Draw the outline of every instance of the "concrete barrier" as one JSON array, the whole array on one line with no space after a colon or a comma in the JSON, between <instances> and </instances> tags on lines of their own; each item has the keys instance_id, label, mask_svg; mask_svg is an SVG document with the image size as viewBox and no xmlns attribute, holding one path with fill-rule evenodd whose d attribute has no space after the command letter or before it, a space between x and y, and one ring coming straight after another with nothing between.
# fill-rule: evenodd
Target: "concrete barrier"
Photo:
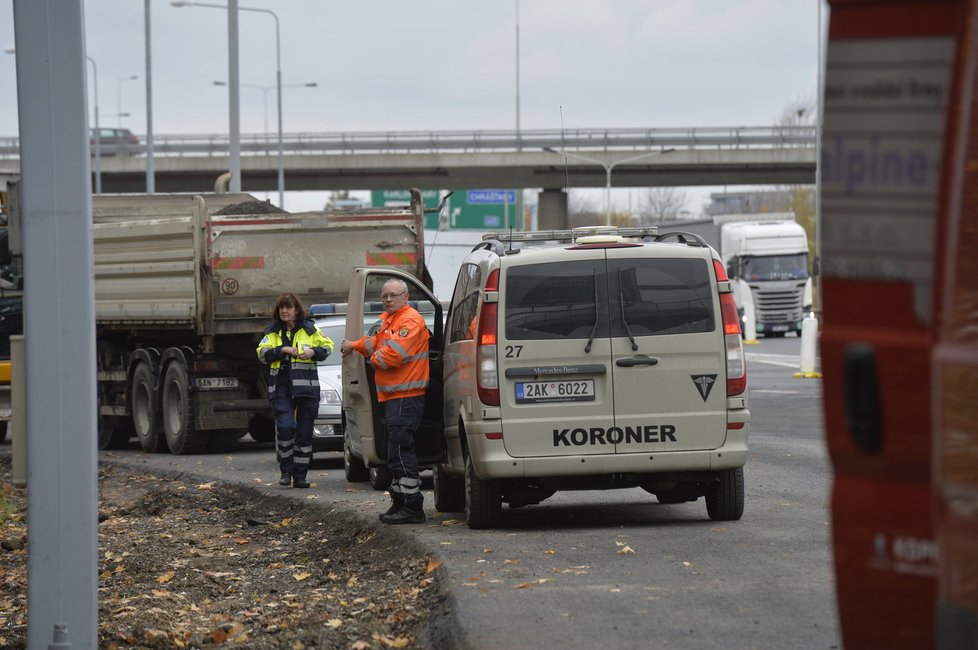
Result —
<instances>
[{"instance_id":1,"label":"concrete barrier","mask_svg":"<svg viewBox=\"0 0 978 650\"><path fill-rule=\"evenodd\" d=\"M24 335L10 335L11 353L11 402L12 406L11 433L12 467L12 484L19 486L26 485L27 450L26 421L26 383Z\"/></svg>"}]
</instances>

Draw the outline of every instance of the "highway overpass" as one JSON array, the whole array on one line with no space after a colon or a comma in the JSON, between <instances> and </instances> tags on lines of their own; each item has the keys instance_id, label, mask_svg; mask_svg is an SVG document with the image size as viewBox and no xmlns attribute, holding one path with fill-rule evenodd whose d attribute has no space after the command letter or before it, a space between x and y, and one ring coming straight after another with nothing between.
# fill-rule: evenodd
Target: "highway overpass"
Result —
<instances>
[{"instance_id":1,"label":"highway overpass","mask_svg":"<svg viewBox=\"0 0 978 650\"><path fill-rule=\"evenodd\" d=\"M335 190L489 188L603 188L609 182L615 187L814 184L815 171L815 127L722 127L714 128L533 130L331 133L283 134L285 182L287 190ZM212 191L217 178L229 169L227 135L156 135L153 145L155 184L157 192ZM271 191L277 190L278 140L274 134L241 135L242 190ZM145 192L146 144L127 150L106 148L99 160L104 193ZM19 144L16 138L0 138L0 175L19 173Z\"/></svg>"}]
</instances>

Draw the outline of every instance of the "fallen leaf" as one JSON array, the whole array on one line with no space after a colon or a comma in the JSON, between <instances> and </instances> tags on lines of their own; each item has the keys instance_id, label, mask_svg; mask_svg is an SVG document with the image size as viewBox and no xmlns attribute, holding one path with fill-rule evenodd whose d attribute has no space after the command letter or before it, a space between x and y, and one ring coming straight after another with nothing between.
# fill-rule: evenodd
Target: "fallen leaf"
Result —
<instances>
[{"instance_id":1,"label":"fallen leaf","mask_svg":"<svg viewBox=\"0 0 978 650\"><path fill-rule=\"evenodd\" d=\"M240 537L236 537L231 539L235 542L240 545L246 544L250 543L250 539Z\"/></svg>"},{"instance_id":2,"label":"fallen leaf","mask_svg":"<svg viewBox=\"0 0 978 650\"><path fill-rule=\"evenodd\" d=\"M160 584L165 584L171 581L175 576L175 572L171 571L165 573L161 575L156 578L156 582Z\"/></svg>"},{"instance_id":3,"label":"fallen leaf","mask_svg":"<svg viewBox=\"0 0 978 650\"><path fill-rule=\"evenodd\" d=\"M408 638L402 637L391 638L383 635L378 635L376 634L372 636L374 640L389 647L396 648L406 648L410 641Z\"/></svg>"},{"instance_id":4,"label":"fallen leaf","mask_svg":"<svg viewBox=\"0 0 978 650\"><path fill-rule=\"evenodd\" d=\"M494 549L490 547L487 547L483 549L483 553L493 553L494 551Z\"/></svg>"},{"instance_id":5,"label":"fallen leaf","mask_svg":"<svg viewBox=\"0 0 978 650\"><path fill-rule=\"evenodd\" d=\"M618 549L617 553L620 554L633 554L636 552L629 546L625 545Z\"/></svg>"},{"instance_id":6,"label":"fallen leaf","mask_svg":"<svg viewBox=\"0 0 978 650\"><path fill-rule=\"evenodd\" d=\"M302 573L293 574L293 578L297 581L301 581L305 580L311 576L313 574L306 572L300 572Z\"/></svg>"},{"instance_id":7,"label":"fallen leaf","mask_svg":"<svg viewBox=\"0 0 978 650\"><path fill-rule=\"evenodd\" d=\"M334 618L335 619L330 619L326 621L326 625L331 628L335 629L339 628L342 624L342 620Z\"/></svg>"},{"instance_id":8,"label":"fallen leaf","mask_svg":"<svg viewBox=\"0 0 978 650\"><path fill-rule=\"evenodd\" d=\"M429 559L425 571L426 575L434 571L443 565L443 561L433 559Z\"/></svg>"},{"instance_id":9,"label":"fallen leaf","mask_svg":"<svg viewBox=\"0 0 978 650\"><path fill-rule=\"evenodd\" d=\"M548 549L544 551L544 554L549 555L556 555L557 553L557 551L553 549Z\"/></svg>"},{"instance_id":10,"label":"fallen leaf","mask_svg":"<svg viewBox=\"0 0 978 650\"><path fill-rule=\"evenodd\" d=\"M462 525L464 522L458 519L446 519L441 522L441 526L453 526Z\"/></svg>"},{"instance_id":11,"label":"fallen leaf","mask_svg":"<svg viewBox=\"0 0 978 650\"><path fill-rule=\"evenodd\" d=\"M196 486L198 489L205 490L212 490L216 482L213 481L208 483L199 484Z\"/></svg>"},{"instance_id":12,"label":"fallen leaf","mask_svg":"<svg viewBox=\"0 0 978 650\"><path fill-rule=\"evenodd\" d=\"M515 586L515 588L520 589L526 589L530 587L530 583L521 583Z\"/></svg>"},{"instance_id":13,"label":"fallen leaf","mask_svg":"<svg viewBox=\"0 0 978 650\"><path fill-rule=\"evenodd\" d=\"M367 650L371 647L369 643L360 639L351 646L351 650Z\"/></svg>"}]
</instances>

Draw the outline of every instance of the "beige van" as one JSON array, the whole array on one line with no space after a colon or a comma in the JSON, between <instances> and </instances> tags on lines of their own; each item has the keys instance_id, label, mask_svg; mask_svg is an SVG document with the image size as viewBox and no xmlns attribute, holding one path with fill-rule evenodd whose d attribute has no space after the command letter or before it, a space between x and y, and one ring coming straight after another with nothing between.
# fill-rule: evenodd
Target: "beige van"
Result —
<instances>
[{"instance_id":1,"label":"beige van","mask_svg":"<svg viewBox=\"0 0 978 650\"><path fill-rule=\"evenodd\" d=\"M448 312L443 341L432 342L442 393L429 395L443 416L444 460L433 464L435 508L441 511L463 511L470 528L498 526L503 502L515 507L538 503L560 490L642 487L666 504L706 499L709 517L719 520L740 519L744 506L743 466L746 461L749 414L746 396L746 370L736 309L718 253L691 234L656 235L654 228L591 228L568 231L489 233L462 263ZM423 288L414 279L412 293Z\"/></svg>"}]
</instances>

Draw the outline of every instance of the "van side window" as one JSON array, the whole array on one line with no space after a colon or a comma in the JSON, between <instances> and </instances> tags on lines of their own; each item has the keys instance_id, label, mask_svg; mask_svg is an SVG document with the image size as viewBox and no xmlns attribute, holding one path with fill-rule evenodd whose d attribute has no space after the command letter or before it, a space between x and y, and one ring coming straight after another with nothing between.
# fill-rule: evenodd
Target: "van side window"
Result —
<instances>
[{"instance_id":1,"label":"van side window","mask_svg":"<svg viewBox=\"0 0 978 650\"><path fill-rule=\"evenodd\" d=\"M613 336L626 335L621 315L624 312L629 327L635 336L711 332L715 329L709 267L703 259L671 259L609 260L608 267L610 310L613 326Z\"/></svg>"},{"instance_id":2,"label":"van side window","mask_svg":"<svg viewBox=\"0 0 978 650\"><path fill-rule=\"evenodd\" d=\"M504 279L506 285L505 326L507 340L535 340L561 338L589 339L593 330L596 336L608 337L607 307L608 303L607 273L604 260L583 261L511 266ZM596 320L599 326L594 329Z\"/></svg>"},{"instance_id":3,"label":"van side window","mask_svg":"<svg viewBox=\"0 0 978 650\"><path fill-rule=\"evenodd\" d=\"M471 326L475 318L479 302L482 275L480 267L474 264L463 264L460 270L454 293L448 325L450 334L449 339L450 343L474 338L474 330Z\"/></svg>"}]
</instances>

